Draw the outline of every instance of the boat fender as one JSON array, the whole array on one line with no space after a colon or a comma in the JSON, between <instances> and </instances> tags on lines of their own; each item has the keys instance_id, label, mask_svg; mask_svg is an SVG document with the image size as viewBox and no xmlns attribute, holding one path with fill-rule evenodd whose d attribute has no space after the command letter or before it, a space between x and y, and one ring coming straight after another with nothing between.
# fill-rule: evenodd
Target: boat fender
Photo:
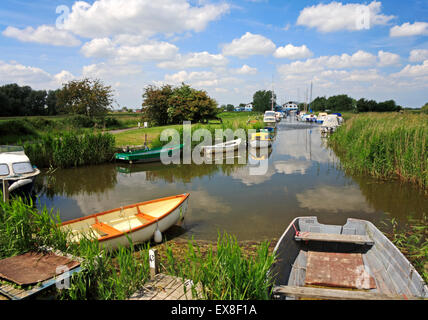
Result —
<instances>
[{"instance_id":1,"label":"boat fender","mask_svg":"<svg viewBox=\"0 0 428 320\"><path fill-rule=\"evenodd\" d=\"M158 226L154 234L154 241L157 243L161 243L162 241L162 234L159 229Z\"/></svg>"},{"instance_id":2,"label":"boat fender","mask_svg":"<svg viewBox=\"0 0 428 320\"><path fill-rule=\"evenodd\" d=\"M23 186L28 184L32 182L32 180L30 179L23 179L15 182L11 185L10 185L8 189L10 193L11 192L16 189Z\"/></svg>"}]
</instances>

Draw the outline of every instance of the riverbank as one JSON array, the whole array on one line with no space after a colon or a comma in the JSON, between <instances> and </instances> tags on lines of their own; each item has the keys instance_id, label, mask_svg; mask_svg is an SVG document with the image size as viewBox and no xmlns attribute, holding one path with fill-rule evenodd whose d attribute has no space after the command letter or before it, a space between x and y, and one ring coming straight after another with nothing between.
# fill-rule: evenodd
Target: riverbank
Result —
<instances>
[{"instance_id":1,"label":"riverbank","mask_svg":"<svg viewBox=\"0 0 428 320\"><path fill-rule=\"evenodd\" d=\"M348 172L354 174L368 174L383 179L393 178L413 183L428 192L428 115L422 114L400 113L368 113L351 116L329 139L329 144L338 156L344 169Z\"/></svg>"}]
</instances>

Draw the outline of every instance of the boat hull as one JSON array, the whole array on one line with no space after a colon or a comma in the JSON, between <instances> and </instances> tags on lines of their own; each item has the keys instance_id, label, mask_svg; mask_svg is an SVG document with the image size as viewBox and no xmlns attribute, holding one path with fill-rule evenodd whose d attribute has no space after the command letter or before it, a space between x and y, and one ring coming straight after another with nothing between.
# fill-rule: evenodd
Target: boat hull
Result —
<instances>
[{"instance_id":1,"label":"boat hull","mask_svg":"<svg viewBox=\"0 0 428 320\"><path fill-rule=\"evenodd\" d=\"M382 295L390 295L428 298L428 288L424 281L411 264L389 239L370 222L357 219L348 219L346 224L342 226L320 224L316 217L300 217L293 220L279 240L274 250L277 258L270 271L274 278L274 289L283 286L304 288L306 283L308 257L310 252L322 253L326 252L344 254L361 254L363 262L363 271L374 279L375 286L365 291L371 293ZM300 235L313 233L330 236L351 235L368 237L374 242L367 244L346 243L337 239L331 242L325 241L296 241L296 235L298 231ZM282 296L281 299L294 299L293 296Z\"/></svg>"},{"instance_id":2,"label":"boat hull","mask_svg":"<svg viewBox=\"0 0 428 320\"><path fill-rule=\"evenodd\" d=\"M75 242L79 242L84 235L98 241L105 248L112 249L116 249L121 246L129 246L129 239L131 239L133 244L143 243L149 241L153 238L156 231L158 230L162 233L184 218L188 205L188 200L189 194L163 198L136 204L100 213L66 222L62 224L61 228L70 231L72 236L69 240ZM141 223L139 215L143 215L147 220L147 215L139 211L141 207L159 204L160 207L163 201L173 201L177 199L177 204L164 213L157 217L149 216L151 219ZM107 223L109 228L113 226L113 230L120 231L120 233L114 234L100 235L95 232L94 225L100 222ZM110 222L106 221L108 215L114 215L114 219L110 218ZM116 212L124 212L122 217ZM135 210L130 214L125 212Z\"/></svg>"},{"instance_id":3,"label":"boat hull","mask_svg":"<svg viewBox=\"0 0 428 320\"><path fill-rule=\"evenodd\" d=\"M272 146L272 141L270 140L251 140L249 144L250 144L250 147L255 148L268 148Z\"/></svg>"},{"instance_id":4,"label":"boat hull","mask_svg":"<svg viewBox=\"0 0 428 320\"><path fill-rule=\"evenodd\" d=\"M157 162L161 161L162 155L171 155L174 151L183 149L183 145L178 145L180 146L176 146L168 148L158 148L150 150L138 150L130 152L118 153L115 156L116 160L121 161L125 161L131 163L140 163Z\"/></svg>"},{"instance_id":5,"label":"boat hull","mask_svg":"<svg viewBox=\"0 0 428 320\"><path fill-rule=\"evenodd\" d=\"M201 152L204 152L208 154L213 153L224 153L229 151L229 152L237 150L242 141L241 139L237 139L229 142L211 146L205 146L201 148Z\"/></svg>"}]
</instances>

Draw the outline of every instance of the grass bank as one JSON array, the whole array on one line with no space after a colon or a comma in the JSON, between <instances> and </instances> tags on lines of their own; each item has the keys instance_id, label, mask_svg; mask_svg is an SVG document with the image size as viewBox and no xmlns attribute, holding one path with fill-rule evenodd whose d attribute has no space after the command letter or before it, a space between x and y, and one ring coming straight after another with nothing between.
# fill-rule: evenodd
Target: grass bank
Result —
<instances>
[{"instance_id":1,"label":"grass bank","mask_svg":"<svg viewBox=\"0 0 428 320\"><path fill-rule=\"evenodd\" d=\"M330 138L329 143L339 157L345 170L354 174L366 173L379 178L397 178L417 184L423 189L427 190L428 186L428 115L405 113L369 113L367 114L359 114L349 118Z\"/></svg>"},{"instance_id":2,"label":"grass bank","mask_svg":"<svg viewBox=\"0 0 428 320\"><path fill-rule=\"evenodd\" d=\"M50 134L39 136L36 141L18 143L24 146L26 154L33 164L41 168L62 168L75 167L85 165L94 165L111 161L115 151L115 141L114 136L110 134L92 133L87 133L79 135L71 133L65 133L61 134Z\"/></svg>"},{"instance_id":3,"label":"grass bank","mask_svg":"<svg viewBox=\"0 0 428 320\"><path fill-rule=\"evenodd\" d=\"M264 127L262 119L262 115L254 112L223 112L218 115L222 120L222 124L216 121L206 124L199 124L201 123L192 124L192 131L199 129L206 129L210 131L213 137L216 129L230 129L234 131L241 128L247 132L250 129L259 129ZM183 125L169 125L167 126L162 126L147 128L143 128L131 130L114 134L116 139L116 147L133 146L140 146L144 144L146 138L147 138L148 144L155 148L161 146L166 143L159 140L162 131L170 129L177 130L182 138Z\"/></svg>"}]
</instances>

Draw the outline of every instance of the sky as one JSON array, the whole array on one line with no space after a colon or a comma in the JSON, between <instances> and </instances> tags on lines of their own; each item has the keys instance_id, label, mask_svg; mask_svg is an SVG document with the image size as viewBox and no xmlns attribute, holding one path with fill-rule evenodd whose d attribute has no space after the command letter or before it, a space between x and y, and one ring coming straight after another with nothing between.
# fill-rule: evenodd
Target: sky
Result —
<instances>
[{"instance_id":1,"label":"sky","mask_svg":"<svg viewBox=\"0 0 428 320\"><path fill-rule=\"evenodd\" d=\"M0 85L11 83L30 86L35 89L57 89L70 80L86 78L97 78L113 88L115 97L114 108L141 108L145 86L170 84L176 86L183 82L199 90L204 90L220 104L250 103L256 90L274 90L280 104L290 101L308 101L311 97L347 94L356 99L364 98L382 101L393 99L402 107L419 108L428 102L428 1L320 1L298 0L112 0L82 1L60 0L6 0L0 2Z\"/></svg>"}]
</instances>

